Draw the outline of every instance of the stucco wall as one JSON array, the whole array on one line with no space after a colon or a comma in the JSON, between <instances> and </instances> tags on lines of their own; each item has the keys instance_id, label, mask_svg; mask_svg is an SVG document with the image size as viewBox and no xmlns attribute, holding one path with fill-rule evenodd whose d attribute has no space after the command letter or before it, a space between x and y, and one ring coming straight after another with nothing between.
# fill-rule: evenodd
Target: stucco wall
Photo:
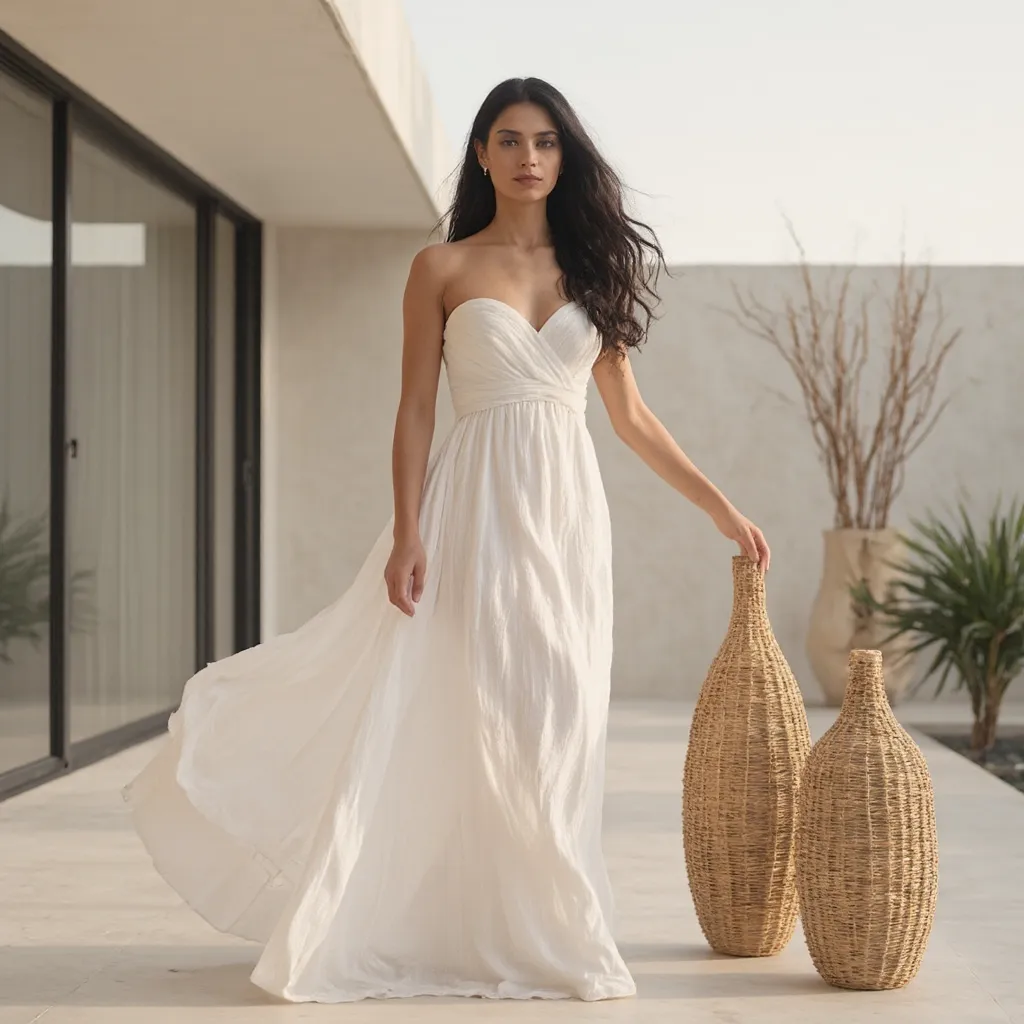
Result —
<instances>
[{"instance_id":1,"label":"stucco wall","mask_svg":"<svg viewBox=\"0 0 1024 1024\"><path fill-rule=\"evenodd\" d=\"M335 597L349 582L391 511L390 444L399 385L401 333L400 297L410 258L424 240L416 233L366 233L288 229L270 234L267 366L266 630L290 629ZM747 336L718 310L731 304L731 281L769 300L796 282L789 267L682 268L662 284L663 312L634 367L645 398L697 463L765 530L775 551L768 598L774 628L809 698L818 695L803 652L806 622L820 572L821 530L831 524L832 507L794 385L781 359L763 343ZM593 387L588 412L613 513L616 607L614 690L618 695L694 697L726 625L730 599L729 546L707 520L667 487L615 438ZM894 526L965 491L970 506L983 514L999 492L1024 494L1024 417L1018 397L1024 390L1024 269L937 269L949 321L964 328L964 338L950 360L945 379L953 400L937 429L909 466L906 488L895 509ZM891 281L894 270L873 268L857 274L860 289ZM442 437L452 419L443 381L437 432Z\"/></svg>"},{"instance_id":2,"label":"stucco wall","mask_svg":"<svg viewBox=\"0 0 1024 1024\"><path fill-rule=\"evenodd\" d=\"M391 442L399 393L402 331L401 298L411 258L426 240L422 232L375 232L295 228L270 231L267 244L267 320L265 340L264 633L291 629L332 600L350 582L391 513ZM450 403L442 380L437 434L442 435L451 420Z\"/></svg>"}]
</instances>

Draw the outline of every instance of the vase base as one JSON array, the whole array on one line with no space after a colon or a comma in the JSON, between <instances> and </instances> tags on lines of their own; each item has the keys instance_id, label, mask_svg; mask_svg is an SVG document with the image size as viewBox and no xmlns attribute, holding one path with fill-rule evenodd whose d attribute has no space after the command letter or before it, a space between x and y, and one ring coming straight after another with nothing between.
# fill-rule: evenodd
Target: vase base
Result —
<instances>
[{"instance_id":1,"label":"vase base","mask_svg":"<svg viewBox=\"0 0 1024 1024\"><path fill-rule=\"evenodd\" d=\"M744 943L712 941L705 933L705 938L713 951L719 955L737 959L749 959L770 957L779 955L788 945L792 939L795 932L795 927L783 935L772 937L766 937L760 941Z\"/></svg>"},{"instance_id":2,"label":"vase base","mask_svg":"<svg viewBox=\"0 0 1024 1024\"><path fill-rule=\"evenodd\" d=\"M819 972L823 980L832 987L848 991L893 991L904 988L914 980L916 973L905 979L900 979L892 981L883 981L873 982L861 981L845 978L833 978Z\"/></svg>"}]
</instances>

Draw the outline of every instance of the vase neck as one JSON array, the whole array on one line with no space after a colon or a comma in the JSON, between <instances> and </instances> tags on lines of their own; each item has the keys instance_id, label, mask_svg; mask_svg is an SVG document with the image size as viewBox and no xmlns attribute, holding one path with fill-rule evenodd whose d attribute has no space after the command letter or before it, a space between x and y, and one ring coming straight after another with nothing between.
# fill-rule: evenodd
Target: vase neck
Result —
<instances>
[{"instance_id":1,"label":"vase neck","mask_svg":"<svg viewBox=\"0 0 1024 1024\"><path fill-rule=\"evenodd\" d=\"M847 684L842 707L843 716L865 717L880 712L891 712L884 684L883 662L881 652L873 650L855 650L850 652Z\"/></svg>"},{"instance_id":2,"label":"vase neck","mask_svg":"<svg viewBox=\"0 0 1024 1024\"><path fill-rule=\"evenodd\" d=\"M746 556L738 556L733 559L733 589L732 622L736 624L768 624L764 577L759 567Z\"/></svg>"}]
</instances>

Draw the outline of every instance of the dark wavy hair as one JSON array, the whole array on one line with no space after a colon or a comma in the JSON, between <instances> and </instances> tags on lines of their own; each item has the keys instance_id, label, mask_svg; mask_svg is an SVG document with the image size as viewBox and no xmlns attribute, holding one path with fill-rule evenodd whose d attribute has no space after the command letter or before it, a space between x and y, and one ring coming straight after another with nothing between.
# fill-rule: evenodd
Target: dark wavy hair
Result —
<instances>
[{"instance_id":1,"label":"dark wavy hair","mask_svg":"<svg viewBox=\"0 0 1024 1024\"><path fill-rule=\"evenodd\" d=\"M645 340L658 298L654 288L660 271L666 268L662 250L652 228L625 213L622 181L598 150L565 96L550 84L537 78L512 78L497 85L484 100L469 134L452 204L441 223L447 222L447 241L452 242L477 234L491 222L497 209L493 184L482 172L474 146L475 139L485 145L496 119L511 105L526 102L545 108L560 134L563 173L547 200L548 222L566 297L584 308L599 333L604 349L620 352L639 346Z\"/></svg>"}]
</instances>

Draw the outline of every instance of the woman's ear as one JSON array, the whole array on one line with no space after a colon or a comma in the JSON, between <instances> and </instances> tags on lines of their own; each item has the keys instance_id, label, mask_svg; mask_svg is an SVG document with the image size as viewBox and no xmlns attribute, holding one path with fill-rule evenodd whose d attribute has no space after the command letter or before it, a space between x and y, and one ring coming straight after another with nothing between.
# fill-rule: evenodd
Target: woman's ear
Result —
<instances>
[{"instance_id":1,"label":"woman's ear","mask_svg":"<svg viewBox=\"0 0 1024 1024\"><path fill-rule=\"evenodd\" d=\"M476 139L473 144L479 165L486 171L486 147L480 140Z\"/></svg>"}]
</instances>

